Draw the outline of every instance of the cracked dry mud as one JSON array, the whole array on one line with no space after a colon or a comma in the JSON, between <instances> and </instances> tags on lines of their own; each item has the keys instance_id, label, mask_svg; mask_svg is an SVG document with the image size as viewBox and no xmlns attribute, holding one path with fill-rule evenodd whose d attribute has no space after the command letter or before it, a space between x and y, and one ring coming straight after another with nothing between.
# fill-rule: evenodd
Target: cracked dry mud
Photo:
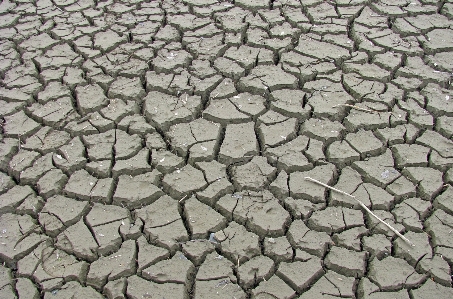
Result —
<instances>
[{"instance_id":1,"label":"cracked dry mud","mask_svg":"<svg viewBox=\"0 0 453 299\"><path fill-rule=\"evenodd\" d=\"M453 3L448 0L244 0L228 1L206 0L53 0L22 1L4 0L0 5L0 298L38 299L97 298L117 299L176 298L196 299L215 298L245 299L260 298L442 299L453 298L452 278L453 254ZM349 197L304 179L308 176L353 195L416 245L411 247Z\"/></svg>"}]
</instances>

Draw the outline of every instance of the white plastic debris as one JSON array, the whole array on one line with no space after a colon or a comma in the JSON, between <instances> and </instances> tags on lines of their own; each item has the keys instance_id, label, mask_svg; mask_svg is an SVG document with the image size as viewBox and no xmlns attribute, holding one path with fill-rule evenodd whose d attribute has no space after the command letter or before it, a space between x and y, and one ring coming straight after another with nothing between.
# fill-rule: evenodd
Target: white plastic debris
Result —
<instances>
[{"instance_id":1,"label":"white plastic debris","mask_svg":"<svg viewBox=\"0 0 453 299\"><path fill-rule=\"evenodd\" d=\"M218 244L217 240L215 238L215 233L211 233L209 237L209 242L216 244Z\"/></svg>"}]
</instances>

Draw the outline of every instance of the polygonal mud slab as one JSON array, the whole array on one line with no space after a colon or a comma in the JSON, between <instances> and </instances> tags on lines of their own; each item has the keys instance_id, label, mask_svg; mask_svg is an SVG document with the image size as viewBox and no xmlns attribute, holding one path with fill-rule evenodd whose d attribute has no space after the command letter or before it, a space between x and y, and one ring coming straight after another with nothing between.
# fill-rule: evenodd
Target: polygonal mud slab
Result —
<instances>
[{"instance_id":1,"label":"polygonal mud slab","mask_svg":"<svg viewBox=\"0 0 453 299\"><path fill-rule=\"evenodd\" d=\"M195 116L201 108L201 98L198 96L194 96L182 95L179 97L170 96L163 93L151 91L144 99L144 112L145 116L150 123L157 127L165 130L169 128L170 126L180 122L187 122L195 118Z\"/></svg>"},{"instance_id":2,"label":"polygonal mud slab","mask_svg":"<svg viewBox=\"0 0 453 299\"><path fill-rule=\"evenodd\" d=\"M355 210L346 208L334 207L327 207L326 209L318 211L313 212L307 223L309 227L317 231L324 231L328 233L336 232L340 232L351 228L365 225L362 212L359 210Z\"/></svg>"},{"instance_id":3,"label":"polygonal mud slab","mask_svg":"<svg viewBox=\"0 0 453 299\"><path fill-rule=\"evenodd\" d=\"M69 141L70 137L68 133L63 131L55 130L47 126L42 128L32 136L26 139L22 147L29 150L34 150L39 152L44 155L67 143Z\"/></svg>"},{"instance_id":4,"label":"polygonal mud slab","mask_svg":"<svg viewBox=\"0 0 453 299\"><path fill-rule=\"evenodd\" d=\"M19 297L26 298L30 298L35 299L39 298L39 294L38 290L31 280L27 278L19 278L17 281L16 285L16 289L19 296Z\"/></svg>"},{"instance_id":5,"label":"polygonal mud slab","mask_svg":"<svg viewBox=\"0 0 453 299\"><path fill-rule=\"evenodd\" d=\"M136 210L136 217L140 218L144 223L143 232L151 244L156 244L172 251L175 251L178 247L180 242L188 240L188 235L178 210L178 202L167 195L163 196L153 203L145 207ZM162 211L166 211L166 213L162 215Z\"/></svg>"},{"instance_id":6,"label":"polygonal mud slab","mask_svg":"<svg viewBox=\"0 0 453 299\"><path fill-rule=\"evenodd\" d=\"M264 254L272 259L277 262L283 261L287 261L292 260L293 255L293 251L291 246L286 237L279 237L275 238L269 237L271 238L265 238L263 244L264 242Z\"/></svg>"},{"instance_id":7,"label":"polygonal mud slab","mask_svg":"<svg viewBox=\"0 0 453 299\"><path fill-rule=\"evenodd\" d=\"M260 137L260 141L263 147L274 147L286 142L287 139L292 140L296 135L298 126L298 122L296 118L292 118L279 123L267 125L261 123L258 129L258 133Z\"/></svg>"},{"instance_id":8,"label":"polygonal mud slab","mask_svg":"<svg viewBox=\"0 0 453 299\"><path fill-rule=\"evenodd\" d=\"M361 277L364 275L366 266L366 253L361 253L353 251L340 247L334 247L331 248L325 259L325 263L328 269L330 269L338 273L351 277Z\"/></svg>"},{"instance_id":9,"label":"polygonal mud slab","mask_svg":"<svg viewBox=\"0 0 453 299\"><path fill-rule=\"evenodd\" d=\"M390 194L394 195L396 200L398 200L402 198L403 197L411 197L416 196L416 188L414 184L404 177L400 177L387 187L386 189Z\"/></svg>"},{"instance_id":10,"label":"polygonal mud slab","mask_svg":"<svg viewBox=\"0 0 453 299\"><path fill-rule=\"evenodd\" d=\"M1 172L0 173L0 194L7 192L7 191L15 186L15 184L12 178L8 176L8 175Z\"/></svg>"},{"instance_id":11,"label":"polygonal mud slab","mask_svg":"<svg viewBox=\"0 0 453 299\"><path fill-rule=\"evenodd\" d=\"M341 123L335 121L333 122L326 119L317 119L311 118L303 123L301 126L300 133L307 136L311 138L317 139L324 142L330 143L339 138L344 130L345 129Z\"/></svg>"},{"instance_id":12,"label":"polygonal mud slab","mask_svg":"<svg viewBox=\"0 0 453 299\"><path fill-rule=\"evenodd\" d=\"M187 242L182 245L182 251L186 257L190 260L198 267L205 259L207 255L215 251L215 246L216 242L210 237L211 240L203 239L197 239Z\"/></svg>"},{"instance_id":13,"label":"polygonal mud slab","mask_svg":"<svg viewBox=\"0 0 453 299\"><path fill-rule=\"evenodd\" d=\"M172 172L181 168L184 166L184 159L174 154L169 151L161 149L162 150L153 150L151 155L152 159L151 164L159 171L165 174Z\"/></svg>"},{"instance_id":14,"label":"polygonal mud slab","mask_svg":"<svg viewBox=\"0 0 453 299\"><path fill-rule=\"evenodd\" d=\"M332 83L326 79L320 79L304 84L304 90L313 92L307 96L307 103L305 108L311 108L313 112L313 116L319 119L324 118L334 121L341 121L347 114L347 107L355 102L353 97L346 92L341 84ZM313 75L315 75L317 71L301 67L302 77L303 79L307 80L311 79ZM328 72L331 72L335 69L333 63L321 63L315 67ZM316 63L315 59L312 63Z\"/></svg>"},{"instance_id":15,"label":"polygonal mud slab","mask_svg":"<svg viewBox=\"0 0 453 299\"><path fill-rule=\"evenodd\" d=\"M440 171L427 167L406 167L402 173L411 181L415 184L419 184L418 189L422 198L429 200L438 194L441 190L443 185L442 182L442 174Z\"/></svg>"},{"instance_id":16,"label":"polygonal mud slab","mask_svg":"<svg viewBox=\"0 0 453 299\"><path fill-rule=\"evenodd\" d=\"M228 165L237 162L246 161L258 153L258 143L256 139L254 128L254 124L250 122L249 123L239 124L231 124L226 127L225 137L220 150L219 155L219 162Z\"/></svg>"},{"instance_id":17,"label":"polygonal mud slab","mask_svg":"<svg viewBox=\"0 0 453 299\"><path fill-rule=\"evenodd\" d=\"M130 214L128 210L114 205L103 205L96 202L86 217L86 221L94 235L99 246L98 250L99 254L104 255L115 251L120 247L122 240L119 230L120 226L125 225L127 221L129 225Z\"/></svg>"},{"instance_id":18,"label":"polygonal mud slab","mask_svg":"<svg viewBox=\"0 0 453 299\"><path fill-rule=\"evenodd\" d=\"M426 277L423 275L419 274L408 264L403 260L389 256L380 261L375 259L370 263L368 276L372 282L373 281L383 290L399 290L403 288L408 288L421 285L425 281Z\"/></svg>"},{"instance_id":19,"label":"polygonal mud slab","mask_svg":"<svg viewBox=\"0 0 453 299\"><path fill-rule=\"evenodd\" d=\"M273 63L273 52L267 49L263 49L252 47L245 45L239 45L239 47L230 47L225 53L222 57L228 58L235 61L240 65L247 70L250 70L257 65L255 64L258 58L258 65L265 65ZM241 13L245 15L248 12L242 11ZM246 24L239 24L240 28ZM278 72L277 68L274 69ZM260 87L264 88L261 84Z\"/></svg>"},{"instance_id":20,"label":"polygonal mud slab","mask_svg":"<svg viewBox=\"0 0 453 299\"><path fill-rule=\"evenodd\" d=\"M352 167L356 170L365 178L374 184L383 188L399 177L400 173L393 167L394 163L392 155L389 149L384 154L374 157L373 157L366 161L358 161L353 163Z\"/></svg>"},{"instance_id":21,"label":"polygonal mud slab","mask_svg":"<svg viewBox=\"0 0 453 299\"><path fill-rule=\"evenodd\" d=\"M26 137L30 136L34 133L39 130L39 124L32 119L27 116L23 111L21 111L9 116L5 116L3 128L5 136L12 138L17 138L21 136Z\"/></svg>"},{"instance_id":22,"label":"polygonal mud slab","mask_svg":"<svg viewBox=\"0 0 453 299\"><path fill-rule=\"evenodd\" d=\"M350 131L355 131L359 129L371 130L375 129L384 128L390 125L390 121L392 120L391 114L385 112L379 113L371 113L367 111L371 111L386 110L387 106L383 104L377 103L361 103L357 104L358 110L351 110L349 114L345 119L344 122L345 127Z\"/></svg>"},{"instance_id":23,"label":"polygonal mud slab","mask_svg":"<svg viewBox=\"0 0 453 299\"><path fill-rule=\"evenodd\" d=\"M180 298L187 299L188 297L187 293L183 285L179 284L169 283L161 284L146 280L135 275L127 278L127 289L126 293L128 297L135 298L146 298L150 296L157 296L162 298L171 296L175 298Z\"/></svg>"},{"instance_id":24,"label":"polygonal mud slab","mask_svg":"<svg viewBox=\"0 0 453 299\"><path fill-rule=\"evenodd\" d=\"M20 180L21 184L36 184L41 177L47 172L55 168L52 163L52 153L49 153L43 156L42 156L35 161L32 166L26 169L20 173Z\"/></svg>"},{"instance_id":25,"label":"polygonal mud slab","mask_svg":"<svg viewBox=\"0 0 453 299\"><path fill-rule=\"evenodd\" d=\"M174 256L170 259L159 262L149 267L142 270L142 274L144 278L153 281L157 283L168 283L185 284L189 288L193 281L193 277L195 273L195 266L180 252L176 252Z\"/></svg>"},{"instance_id":26,"label":"polygonal mud slab","mask_svg":"<svg viewBox=\"0 0 453 299\"><path fill-rule=\"evenodd\" d=\"M426 229L433 237L432 242L433 246L444 246L448 244L451 240L451 233L449 228L453 220L453 217L442 210L436 210L425 222Z\"/></svg>"},{"instance_id":27,"label":"polygonal mud slab","mask_svg":"<svg viewBox=\"0 0 453 299\"><path fill-rule=\"evenodd\" d=\"M375 234L383 234L388 237L395 237L395 232L378 220L375 217L368 213L365 217L365 220L367 224L368 229ZM396 230L401 233L405 232L405 227L400 223L395 220L395 216L391 213L383 210L376 210L372 212L382 220L386 222Z\"/></svg>"},{"instance_id":28,"label":"polygonal mud slab","mask_svg":"<svg viewBox=\"0 0 453 299\"><path fill-rule=\"evenodd\" d=\"M403 289L403 290L391 292L387 291L380 291L379 287L373 283L367 278L362 278L359 283L358 288L358 294L364 298L371 299L381 299L388 298L388 296L392 296L393 298L400 299L410 299L409 294L407 290Z\"/></svg>"},{"instance_id":29,"label":"polygonal mud slab","mask_svg":"<svg viewBox=\"0 0 453 299\"><path fill-rule=\"evenodd\" d=\"M327 152L327 157L329 161L337 165L341 168L345 167L346 165L350 165L352 162L360 160L360 154L353 149L347 142L343 141L336 141L329 145Z\"/></svg>"},{"instance_id":30,"label":"polygonal mud slab","mask_svg":"<svg viewBox=\"0 0 453 299\"><path fill-rule=\"evenodd\" d=\"M276 66L263 66L265 65L255 67L248 76L240 79L238 83L238 89L244 92L248 92L258 94L264 94L267 92L271 92L280 89L288 88L289 89L294 89L297 85L298 81L296 77L285 72Z\"/></svg>"},{"instance_id":31,"label":"polygonal mud slab","mask_svg":"<svg viewBox=\"0 0 453 299\"><path fill-rule=\"evenodd\" d=\"M444 115L452 116L453 111L452 102L448 100L452 98L451 91L440 87L438 84L429 83L423 90L421 93L427 98L427 104L426 109L430 112L435 116L439 116Z\"/></svg>"},{"instance_id":32,"label":"polygonal mud slab","mask_svg":"<svg viewBox=\"0 0 453 299\"><path fill-rule=\"evenodd\" d=\"M160 173L149 173L138 175L133 177L129 175L120 175L118 182L113 198L113 202L118 205L124 206L130 208L137 208L152 203L164 194L155 184L157 179L159 181Z\"/></svg>"},{"instance_id":33,"label":"polygonal mud slab","mask_svg":"<svg viewBox=\"0 0 453 299\"><path fill-rule=\"evenodd\" d=\"M9 267L15 266L17 261L29 253L41 243L49 241L47 236L40 234L40 230L36 226L33 218L28 215L23 215L23 216L7 213L0 216L0 227L2 227L1 235L3 244L0 248L0 256Z\"/></svg>"},{"instance_id":34,"label":"polygonal mud slab","mask_svg":"<svg viewBox=\"0 0 453 299\"><path fill-rule=\"evenodd\" d=\"M136 266L135 259L137 255L135 243L133 240L128 240L122 244L120 249L116 252L109 256L101 257L91 264L87 277L87 284L97 289L101 289L108 282L117 279L121 277L133 275L136 270Z\"/></svg>"},{"instance_id":35,"label":"polygonal mud slab","mask_svg":"<svg viewBox=\"0 0 453 299\"><path fill-rule=\"evenodd\" d=\"M268 236L278 237L284 235L285 229L289 222L290 216L286 210L278 204L277 200L269 192L265 191L261 193L256 192L244 192L240 194L227 195L221 198L216 204L216 208L225 216L229 219L245 225L248 229L257 234L261 237Z\"/></svg>"},{"instance_id":36,"label":"polygonal mud slab","mask_svg":"<svg viewBox=\"0 0 453 299\"><path fill-rule=\"evenodd\" d=\"M248 115L254 119L255 119L266 111L266 100L264 97L246 92L247 93L240 93L236 95L229 99L231 103L233 103L238 110L243 113Z\"/></svg>"},{"instance_id":37,"label":"polygonal mud slab","mask_svg":"<svg viewBox=\"0 0 453 299\"><path fill-rule=\"evenodd\" d=\"M65 284L57 290L49 291L44 294L44 298L47 299L56 298L60 299L67 298L87 298L100 299L104 297L101 294L97 292L91 287L84 287L77 282L72 281Z\"/></svg>"},{"instance_id":38,"label":"polygonal mud slab","mask_svg":"<svg viewBox=\"0 0 453 299\"><path fill-rule=\"evenodd\" d=\"M273 261L269 258L264 256L258 256L253 258L246 262L238 268L237 273L240 285L245 289L249 289L254 287L260 283L261 281L269 279L274 271L274 265Z\"/></svg>"},{"instance_id":39,"label":"polygonal mud slab","mask_svg":"<svg viewBox=\"0 0 453 299\"><path fill-rule=\"evenodd\" d=\"M375 137L371 131L360 130L356 133L351 133L346 135L345 139L351 146L355 150L359 153L362 159L366 157L379 155L385 151L385 148L381 141Z\"/></svg>"},{"instance_id":40,"label":"polygonal mud slab","mask_svg":"<svg viewBox=\"0 0 453 299\"><path fill-rule=\"evenodd\" d=\"M63 191L66 196L74 198L79 198L85 200L96 199L99 201L108 202L111 197L112 189L113 179L109 178L103 179L98 179L90 175L87 171L82 169L72 174L67 183Z\"/></svg>"},{"instance_id":41,"label":"polygonal mud slab","mask_svg":"<svg viewBox=\"0 0 453 299\"><path fill-rule=\"evenodd\" d=\"M201 171L195 168L190 165L185 165L182 169L174 171L174 172L165 176L162 182L165 191L171 195L174 199L180 199L189 195L190 193L198 191L205 188L207 184Z\"/></svg>"},{"instance_id":42,"label":"polygonal mud slab","mask_svg":"<svg viewBox=\"0 0 453 299\"><path fill-rule=\"evenodd\" d=\"M97 257L96 251L98 247L96 240L92 236L91 232L82 220L79 220L78 222L64 230L64 231L57 236L56 241L56 247L76 256L77 257L89 261L94 261Z\"/></svg>"},{"instance_id":43,"label":"polygonal mud slab","mask_svg":"<svg viewBox=\"0 0 453 299\"><path fill-rule=\"evenodd\" d=\"M417 138L416 142L427 147L433 148L435 150L443 157L445 158L449 158L453 157L453 143L452 141L433 131L428 130L424 132L425 133L418 138Z\"/></svg>"},{"instance_id":44,"label":"polygonal mud slab","mask_svg":"<svg viewBox=\"0 0 453 299\"><path fill-rule=\"evenodd\" d=\"M307 291L303 293L300 297L304 299L313 298L321 298L326 296L332 298L343 296L347 298L353 298L353 288L355 281L355 279L341 275L331 271L329 271L322 277Z\"/></svg>"},{"instance_id":45,"label":"polygonal mud slab","mask_svg":"<svg viewBox=\"0 0 453 299\"><path fill-rule=\"evenodd\" d=\"M392 146L392 151L394 154L396 165L398 167L413 167L428 166L428 155L430 151L429 148L424 147L416 144L410 145L404 144L399 145Z\"/></svg>"},{"instance_id":46,"label":"polygonal mud slab","mask_svg":"<svg viewBox=\"0 0 453 299\"><path fill-rule=\"evenodd\" d=\"M111 98L117 98L121 99L125 101L129 100L134 101L141 102L143 98L146 94L140 79L136 78L130 78L119 76L116 80L112 82L108 91L108 96Z\"/></svg>"},{"instance_id":47,"label":"polygonal mud slab","mask_svg":"<svg viewBox=\"0 0 453 299\"><path fill-rule=\"evenodd\" d=\"M451 281L450 268L448 262L443 258L439 256L435 256L431 258L428 256L421 260L418 270L427 271L431 276L432 280L444 286L450 287Z\"/></svg>"},{"instance_id":48,"label":"polygonal mud slab","mask_svg":"<svg viewBox=\"0 0 453 299\"><path fill-rule=\"evenodd\" d=\"M224 177L220 177L222 178L219 178L214 182L210 184L207 188L202 191L197 193L197 198L201 201L211 206L213 206L218 199L227 194L231 194L234 190L234 186Z\"/></svg>"},{"instance_id":49,"label":"polygonal mud slab","mask_svg":"<svg viewBox=\"0 0 453 299\"><path fill-rule=\"evenodd\" d=\"M94 46L99 48L104 51L109 51L116 47L121 43L126 41L126 36L121 36L116 33L116 32L109 30L109 31L97 33L95 36L94 42Z\"/></svg>"},{"instance_id":50,"label":"polygonal mud slab","mask_svg":"<svg viewBox=\"0 0 453 299\"><path fill-rule=\"evenodd\" d=\"M447 188L441 195L437 196L433 203L434 207L440 209L444 210L446 212L451 215L453 214L453 208L452 204L453 204L449 199L453 196L453 189L451 186L447 186Z\"/></svg>"},{"instance_id":51,"label":"polygonal mud slab","mask_svg":"<svg viewBox=\"0 0 453 299\"><path fill-rule=\"evenodd\" d=\"M116 159L120 160L129 159L135 156L142 149L140 136L136 135L130 135L121 130L115 130L115 144L113 148Z\"/></svg>"},{"instance_id":52,"label":"polygonal mud slab","mask_svg":"<svg viewBox=\"0 0 453 299\"><path fill-rule=\"evenodd\" d=\"M302 172L295 172L290 174L289 184L290 192L291 197L296 198L304 198L308 199L314 203L322 203L326 201L325 196L326 188L314 182L308 180L305 178L309 177L314 179L320 181L325 184L329 184L333 181L336 170L335 166L331 164L324 165L318 166L311 170Z\"/></svg>"},{"instance_id":53,"label":"polygonal mud slab","mask_svg":"<svg viewBox=\"0 0 453 299\"><path fill-rule=\"evenodd\" d=\"M28 186L22 186L16 185L5 193L0 196L0 211L3 215L3 213L13 213L17 207L21 205L26 199L34 195L34 191Z\"/></svg>"},{"instance_id":54,"label":"polygonal mud slab","mask_svg":"<svg viewBox=\"0 0 453 299\"><path fill-rule=\"evenodd\" d=\"M72 173L86 165L86 159L85 154L86 150L80 138L81 137L75 137L66 145L62 146L53 156L53 162L56 166L64 171L70 172Z\"/></svg>"},{"instance_id":55,"label":"polygonal mud slab","mask_svg":"<svg viewBox=\"0 0 453 299\"><path fill-rule=\"evenodd\" d=\"M300 220L294 220L289 229L287 238L291 245L296 248L301 249L311 254L321 257L325 254L330 244L334 244L327 233L323 232L318 232L310 229Z\"/></svg>"},{"instance_id":56,"label":"polygonal mud slab","mask_svg":"<svg viewBox=\"0 0 453 299\"><path fill-rule=\"evenodd\" d=\"M283 115L290 117L294 117L301 121L306 120L309 116L309 106L303 107L303 102L305 95L305 93L298 90L286 89L281 90L277 90L272 92L270 96L273 100L270 105L271 109Z\"/></svg>"},{"instance_id":57,"label":"polygonal mud slab","mask_svg":"<svg viewBox=\"0 0 453 299\"><path fill-rule=\"evenodd\" d=\"M41 196L44 198L48 198L57 194L60 193L64 186L67 182L68 178L60 169L50 169L45 175L41 177L37 183L39 194Z\"/></svg>"},{"instance_id":58,"label":"polygonal mud slab","mask_svg":"<svg viewBox=\"0 0 453 299\"><path fill-rule=\"evenodd\" d=\"M78 222L83 215L89 210L89 203L87 202L79 201L58 195L48 198L45 205L39 214L39 221L48 235L54 237L67 227Z\"/></svg>"},{"instance_id":59,"label":"polygonal mud slab","mask_svg":"<svg viewBox=\"0 0 453 299\"><path fill-rule=\"evenodd\" d=\"M287 174L283 169L278 175L276 179L269 185L269 189L273 194L276 197L280 199L285 198L289 196L289 191L287 182L288 180L288 176Z\"/></svg>"},{"instance_id":60,"label":"polygonal mud slab","mask_svg":"<svg viewBox=\"0 0 453 299\"><path fill-rule=\"evenodd\" d=\"M322 267L321 260L315 256L311 256L310 258L305 261L295 261L291 263L287 262L280 264L278 270L275 274L279 277L295 290L301 292L306 289L323 275L324 275L324 271Z\"/></svg>"},{"instance_id":61,"label":"polygonal mud slab","mask_svg":"<svg viewBox=\"0 0 453 299\"><path fill-rule=\"evenodd\" d=\"M203 142L212 141L218 141L220 137L220 133L221 127L216 123L210 122L204 119L198 119L194 121L186 124L177 124L171 127L169 135L173 147L177 152L178 154L184 157L188 154L188 150L195 145Z\"/></svg>"},{"instance_id":62,"label":"polygonal mud slab","mask_svg":"<svg viewBox=\"0 0 453 299\"><path fill-rule=\"evenodd\" d=\"M216 279L218 280L200 281L195 281L195 288L194 292L195 294L194 298L210 298L213 296L220 299L225 299L233 297L239 299L243 299L247 298L245 293L240 286L232 282L228 279Z\"/></svg>"},{"instance_id":63,"label":"polygonal mud slab","mask_svg":"<svg viewBox=\"0 0 453 299\"><path fill-rule=\"evenodd\" d=\"M112 174L114 178L118 177L121 174L126 174L134 176L145 173L151 170L151 166L148 164L150 152L146 147L138 152L135 156L126 160L117 160L115 164L112 169Z\"/></svg>"},{"instance_id":64,"label":"polygonal mud slab","mask_svg":"<svg viewBox=\"0 0 453 299\"><path fill-rule=\"evenodd\" d=\"M368 183L364 183L357 187L357 189L351 194L357 197L360 201L368 207L371 207L376 210L390 210L395 203L395 197L390 194L382 189L373 184ZM343 202L349 203L353 201L349 198ZM353 204L355 208L358 208L357 202Z\"/></svg>"},{"instance_id":65,"label":"polygonal mud slab","mask_svg":"<svg viewBox=\"0 0 453 299\"><path fill-rule=\"evenodd\" d=\"M171 51L171 52L166 49L162 49L158 54L158 55L153 61L154 68L158 72L162 72L167 73L176 68L181 67L185 67L189 65L191 60L191 55L187 52L183 50L177 51Z\"/></svg>"},{"instance_id":66,"label":"polygonal mud slab","mask_svg":"<svg viewBox=\"0 0 453 299\"><path fill-rule=\"evenodd\" d=\"M249 163L239 166L233 166L232 171L232 175L233 183L237 190L248 189L254 191L259 191L273 179L276 173L276 169L267 164L266 158L260 157L255 156Z\"/></svg>"},{"instance_id":67,"label":"polygonal mud slab","mask_svg":"<svg viewBox=\"0 0 453 299\"><path fill-rule=\"evenodd\" d=\"M200 202L192 196L191 198L184 203L184 215L187 220L187 224L190 232L193 238L207 238L209 232L216 232L223 229L227 226L227 221L225 217L215 211L210 207Z\"/></svg>"},{"instance_id":68,"label":"polygonal mud slab","mask_svg":"<svg viewBox=\"0 0 453 299\"><path fill-rule=\"evenodd\" d=\"M247 231L243 226L238 224L235 222L231 222L228 227L221 232L216 233L216 238L220 243L220 248L223 255L230 259L230 261L242 263L250 259L255 256L259 256L260 254L259 240L257 235Z\"/></svg>"},{"instance_id":69,"label":"polygonal mud slab","mask_svg":"<svg viewBox=\"0 0 453 299\"><path fill-rule=\"evenodd\" d=\"M104 290L106 291L104 291L107 296L107 298L119 298L123 297L124 299L124 294L126 291L126 285L127 279L125 278L121 278L116 280L108 282L105 287Z\"/></svg>"},{"instance_id":70,"label":"polygonal mud slab","mask_svg":"<svg viewBox=\"0 0 453 299\"><path fill-rule=\"evenodd\" d=\"M345 247L347 249L351 250L360 251L361 250L362 242L362 238L368 231L365 227L359 226L360 227L355 227L334 235L333 234L332 239L338 247L339 246Z\"/></svg>"},{"instance_id":71,"label":"polygonal mud slab","mask_svg":"<svg viewBox=\"0 0 453 299\"><path fill-rule=\"evenodd\" d=\"M301 219L305 220L309 218L314 211L317 210L322 209L326 205L322 203L318 204L315 204L308 200L300 199L295 199L291 197L288 197L283 199L283 206L290 212L291 216L295 219Z\"/></svg>"},{"instance_id":72,"label":"polygonal mud slab","mask_svg":"<svg viewBox=\"0 0 453 299\"><path fill-rule=\"evenodd\" d=\"M94 85L78 86L75 91L76 91L76 96L78 107L80 107L81 112L85 115L91 112L98 110L107 105L108 101L107 97L105 95L103 90L98 84Z\"/></svg>"},{"instance_id":73,"label":"polygonal mud slab","mask_svg":"<svg viewBox=\"0 0 453 299\"><path fill-rule=\"evenodd\" d=\"M299 41L299 45L295 49L295 51L301 54L313 57L317 59L328 59L337 61L341 61L349 57L349 52L344 48L333 45L329 43L322 42L312 39L307 36L302 35Z\"/></svg>"},{"instance_id":74,"label":"polygonal mud slab","mask_svg":"<svg viewBox=\"0 0 453 299\"><path fill-rule=\"evenodd\" d=\"M417 299L419 299L423 298L427 296L434 296L437 298L442 299L446 298L445 299L449 298L453 295L453 291L451 289L438 284L428 279L421 287L415 290L411 291L413 297Z\"/></svg>"},{"instance_id":75,"label":"polygonal mud slab","mask_svg":"<svg viewBox=\"0 0 453 299\"><path fill-rule=\"evenodd\" d=\"M230 261L222 256L214 252L210 253L212 254L207 255L205 261L200 267L197 273L196 278L197 281L208 281L213 280L224 279L228 278L235 282L236 278L234 274L233 275L233 270L234 264Z\"/></svg>"},{"instance_id":76,"label":"polygonal mud slab","mask_svg":"<svg viewBox=\"0 0 453 299\"><path fill-rule=\"evenodd\" d=\"M244 123L252 119L248 115L238 110L234 104L230 100L226 99L214 99L210 101L209 105L203 112L203 117L210 121L217 122L223 125L231 123L233 124Z\"/></svg>"},{"instance_id":77,"label":"polygonal mud slab","mask_svg":"<svg viewBox=\"0 0 453 299\"><path fill-rule=\"evenodd\" d=\"M424 214L422 210L424 205L426 212L430 207L430 203L417 198L412 198L396 206L393 210L393 212L396 217L397 222L401 223L409 230L415 232L421 232L423 229L422 224L423 214Z\"/></svg>"},{"instance_id":78,"label":"polygonal mud slab","mask_svg":"<svg viewBox=\"0 0 453 299\"><path fill-rule=\"evenodd\" d=\"M296 292L290 287L280 278L274 275L269 279L262 283L256 288L252 292L252 298L259 298L263 296L272 296L276 298L295 298Z\"/></svg>"},{"instance_id":79,"label":"polygonal mud slab","mask_svg":"<svg viewBox=\"0 0 453 299\"><path fill-rule=\"evenodd\" d=\"M160 261L164 260L170 257L169 251L163 248L159 247L149 244L144 236L140 236L137 241L138 250L137 259L137 269L139 274L145 268Z\"/></svg>"},{"instance_id":80,"label":"polygonal mud slab","mask_svg":"<svg viewBox=\"0 0 453 299\"><path fill-rule=\"evenodd\" d=\"M78 261L75 256L68 254L61 250L50 247L38 248L41 249L40 258L36 263L29 263L35 267L33 273L33 277L45 290L61 284L65 280L74 280L82 283L85 281L89 265L86 261ZM28 262L30 262L30 259L25 259L24 257L22 266Z\"/></svg>"}]
</instances>

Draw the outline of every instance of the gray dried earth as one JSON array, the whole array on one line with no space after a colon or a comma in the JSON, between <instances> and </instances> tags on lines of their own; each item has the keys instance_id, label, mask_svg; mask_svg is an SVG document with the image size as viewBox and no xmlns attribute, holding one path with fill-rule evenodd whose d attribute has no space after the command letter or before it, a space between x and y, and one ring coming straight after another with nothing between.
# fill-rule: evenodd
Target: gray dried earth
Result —
<instances>
[{"instance_id":1,"label":"gray dried earth","mask_svg":"<svg viewBox=\"0 0 453 299\"><path fill-rule=\"evenodd\" d=\"M449 0L238 0L234 1L200 0L143 1L139 0L3 0L0 9L0 298L38 299L97 298L191 298L261 298L452 299L453 233L453 3ZM361 208L355 200L305 179L310 177L351 194L414 243L410 246Z\"/></svg>"}]
</instances>

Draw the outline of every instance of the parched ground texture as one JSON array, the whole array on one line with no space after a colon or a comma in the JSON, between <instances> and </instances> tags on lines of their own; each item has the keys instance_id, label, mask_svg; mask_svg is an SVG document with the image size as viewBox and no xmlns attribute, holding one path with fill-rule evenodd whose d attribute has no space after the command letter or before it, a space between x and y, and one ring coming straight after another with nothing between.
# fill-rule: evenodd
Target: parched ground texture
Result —
<instances>
[{"instance_id":1,"label":"parched ground texture","mask_svg":"<svg viewBox=\"0 0 453 299\"><path fill-rule=\"evenodd\" d=\"M4 0L0 5L0 298L38 299L203 298L397 299L453 298L451 275L453 263L453 140L453 2L430 0L278 0L239 0L228 2L209 0L146 1ZM416 245L410 246L359 206L355 200L305 179L310 177L353 195Z\"/></svg>"}]
</instances>

